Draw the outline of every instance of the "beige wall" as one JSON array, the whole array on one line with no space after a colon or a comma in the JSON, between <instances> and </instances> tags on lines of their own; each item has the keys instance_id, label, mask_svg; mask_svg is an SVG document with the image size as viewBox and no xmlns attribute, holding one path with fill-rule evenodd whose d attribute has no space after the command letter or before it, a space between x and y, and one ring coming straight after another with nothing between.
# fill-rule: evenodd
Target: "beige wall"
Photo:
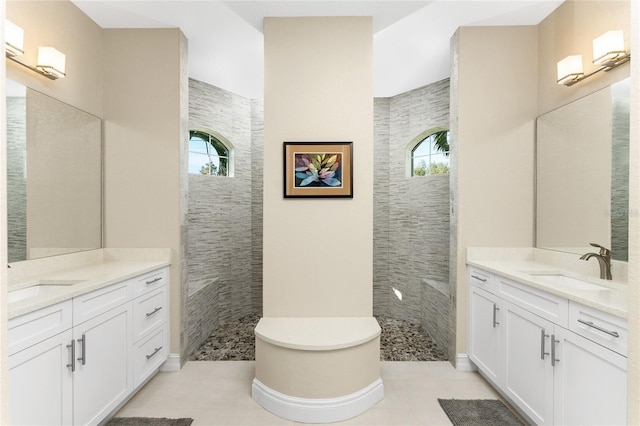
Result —
<instances>
[{"instance_id":1,"label":"beige wall","mask_svg":"<svg viewBox=\"0 0 640 426\"><path fill-rule=\"evenodd\" d=\"M171 308L171 353L180 353L183 347L182 337L183 329L181 303L182 287L182 227L184 223L181 196L182 151L186 134L182 134L185 111L181 91L187 77L184 64L186 44L179 29L145 29L141 30L104 30L104 61L105 65L104 94L104 159L105 247L168 247L172 249L171 284L170 296Z\"/></svg>"},{"instance_id":2,"label":"beige wall","mask_svg":"<svg viewBox=\"0 0 640 426\"><path fill-rule=\"evenodd\" d=\"M629 302L628 319L629 323L628 382L629 393L628 398L629 407L628 424L634 425L640 424L640 61L633 59L631 65L632 93L631 97L630 162L630 198L629 267ZM640 52L640 2L633 1L631 12L632 31L631 40L631 52Z\"/></svg>"},{"instance_id":3,"label":"beige wall","mask_svg":"<svg viewBox=\"0 0 640 426\"><path fill-rule=\"evenodd\" d=\"M66 55L66 77L55 81L50 80L11 61L7 61L7 77L22 84L102 118L103 94L102 90L103 70L102 44L103 30L68 0L61 1L6 1L7 19L24 29L24 46L25 54L19 57L21 61L33 66L37 62L38 46L52 46Z\"/></svg>"},{"instance_id":4,"label":"beige wall","mask_svg":"<svg viewBox=\"0 0 640 426\"><path fill-rule=\"evenodd\" d=\"M264 209L264 315L268 317L326 316L372 316L372 257L373 125L372 62L372 23L370 18L344 18L267 18L264 24L265 46ZM353 141L354 167L354 199L283 199L283 141Z\"/></svg>"},{"instance_id":5,"label":"beige wall","mask_svg":"<svg viewBox=\"0 0 640 426\"><path fill-rule=\"evenodd\" d=\"M7 227L3 225L0 229L0 333L3 337L0 341L0 424L9 424L8 371L8 342L6 337L8 328L7 321L7 262L8 258L7 249ZM6 155L0 155L0 223L7 224L7 168ZM6 102L0 102L0 152L7 153L6 122ZM5 99L5 78L6 74L5 59L3 56L0 60L0 98ZM5 5L3 1L0 5L0 20L5 21ZM0 45L4 45L4 30L0 35Z\"/></svg>"},{"instance_id":6,"label":"beige wall","mask_svg":"<svg viewBox=\"0 0 640 426\"><path fill-rule=\"evenodd\" d=\"M454 60L457 65L457 81L451 83L458 86L452 103L457 104L457 111L452 111L452 123L457 122L457 138L453 146L457 164L457 188L453 188L453 207L457 213L457 320L456 353L467 352L467 315L466 246L531 246L533 242L534 129L537 103L536 70L537 28L530 26L516 27L462 27L457 32L458 53Z\"/></svg>"}]
</instances>

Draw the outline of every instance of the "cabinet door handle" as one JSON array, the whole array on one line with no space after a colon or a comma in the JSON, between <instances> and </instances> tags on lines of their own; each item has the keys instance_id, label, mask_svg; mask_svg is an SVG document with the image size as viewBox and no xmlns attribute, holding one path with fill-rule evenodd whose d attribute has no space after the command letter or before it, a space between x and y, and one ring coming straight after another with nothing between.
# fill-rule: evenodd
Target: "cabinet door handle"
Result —
<instances>
[{"instance_id":1,"label":"cabinet door handle","mask_svg":"<svg viewBox=\"0 0 640 426\"><path fill-rule=\"evenodd\" d=\"M161 278L163 277L158 277L152 280L148 281L146 281L147 286L148 285L150 285L163 279Z\"/></svg>"},{"instance_id":2,"label":"cabinet door handle","mask_svg":"<svg viewBox=\"0 0 640 426\"><path fill-rule=\"evenodd\" d=\"M71 357L70 359L70 363L66 365L66 367L71 368L71 372L75 372L75 341L72 339L70 344L65 346L70 349L70 353Z\"/></svg>"},{"instance_id":3,"label":"cabinet door handle","mask_svg":"<svg viewBox=\"0 0 640 426\"><path fill-rule=\"evenodd\" d=\"M540 356L543 361L546 355L549 355L549 353L545 352L545 339L549 337L549 334L548 336L543 328L541 331L541 349Z\"/></svg>"},{"instance_id":4,"label":"cabinet door handle","mask_svg":"<svg viewBox=\"0 0 640 426\"><path fill-rule=\"evenodd\" d=\"M162 348L162 346L155 348L154 352L149 355L146 355L146 359L148 360L157 354Z\"/></svg>"},{"instance_id":5,"label":"cabinet door handle","mask_svg":"<svg viewBox=\"0 0 640 426\"><path fill-rule=\"evenodd\" d=\"M81 345L82 355L76 359L79 361L81 361L81 365L85 365L86 363L86 337L84 333L81 338L77 340Z\"/></svg>"},{"instance_id":6,"label":"cabinet door handle","mask_svg":"<svg viewBox=\"0 0 640 426\"><path fill-rule=\"evenodd\" d=\"M498 306L494 302L493 307L493 328L495 328L500 324L497 320L497 311L499 311L500 310Z\"/></svg>"},{"instance_id":7,"label":"cabinet door handle","mask_svg":"<svg viewBox=\"0 0 640 426\"><path fill-rule=\"evenodd\" d=\"M488 280L483 278L482 278L476 275L471 275L471 277L478 280L482 282L486 282Z\"/></svg>"},{"instance_id":8,"label":"cabinet door handle","mask_svg":"<svg viewBox=\"0 0 640 426\"><path fill-rule=\"evenodd\" d=\"M610 331L596 325L592 322L583 320L578 318L578 322L584 324L597 330L605 333L614 337L618 338L620 337L618 332L614 331Z\"/></svg>"},{"instance_id":9,"label":"cabinet door handle","mask_svg":"<svg viewBox=\"0 0 640 426\"><path fill-rule=\"evenodd\" d=\"M551 335L551 364L554 368L556 364L556 363L560 362L560 360L556 358L556 344L561 342L560 341L555 339L555 335Z\"/></svg>"},{"instance_id":10,"label":"cabinet door handle","mask_svg":"<svg viewBox=\"0 0 640 426\"><path fill-rule=\"evenodd\" d=\"M156 308L152 311L148 313L146 313L146 316L149 317L153 315L162 309L162 307L158 307Z\"/></svg>"}]
</instances>

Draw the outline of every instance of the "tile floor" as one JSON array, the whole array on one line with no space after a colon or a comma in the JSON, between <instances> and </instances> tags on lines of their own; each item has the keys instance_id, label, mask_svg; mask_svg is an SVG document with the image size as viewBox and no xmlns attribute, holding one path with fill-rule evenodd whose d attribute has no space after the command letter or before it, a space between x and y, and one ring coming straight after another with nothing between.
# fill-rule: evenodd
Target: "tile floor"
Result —
<instances>
[{"instance_id":1,"label":"tile floor","mask_svg":"<svg viewBox=\"0 0 640 426\"><path fill-rule=\"evenodd\" d=\"M254 361L200 361L187 363L181 371L176 373L159 373L131 400L117 413L117 417L190 417L194 419L192 426L205 425L288 425L299 424L277 417L259 406L251 399L251 385L254 375ZM337 424L374 426L379 425L452 425L437 402L437 398L480 399L501 399L496 392L478 373L458 372L447 362L381 362L381 375L384 385L385 398L368 411L359 416Z\"/></svg>"}]
</instances>

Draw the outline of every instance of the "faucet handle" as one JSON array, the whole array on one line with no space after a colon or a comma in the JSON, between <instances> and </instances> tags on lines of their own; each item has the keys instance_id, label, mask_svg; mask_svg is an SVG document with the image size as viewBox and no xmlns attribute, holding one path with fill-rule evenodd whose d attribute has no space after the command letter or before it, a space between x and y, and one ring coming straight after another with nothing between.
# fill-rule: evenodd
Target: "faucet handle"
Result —
<instances>
[{"instance_id":1,"label":"faucet handle","mask_svg":"<svg viewBox=\"0 0 640 426\"><path fill-rule=\"evenodd\" d=\"M591 246L595 247L600 248L600 253L598 253L602 256L609 256L611 253L612 252L608 249L598 244L594 243L590 243Z\"/></svg>"}]
</instances>

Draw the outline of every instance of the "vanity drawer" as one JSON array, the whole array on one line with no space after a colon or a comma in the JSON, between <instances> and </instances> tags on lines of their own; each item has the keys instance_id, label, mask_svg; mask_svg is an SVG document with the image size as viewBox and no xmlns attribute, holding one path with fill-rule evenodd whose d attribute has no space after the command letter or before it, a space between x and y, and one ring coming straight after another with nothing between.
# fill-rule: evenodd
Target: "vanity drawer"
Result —
<instances>
[{"instance_id":1,"label":"vanity drawer","mask_svg":"<svg viewBox=\"0 0 640 426\"><path fill-rule=\"evenodd\" d=\"M577 334L604 346L626 357L627 353L628 332L627 321L624 319L572 301L571 300L569 310L569 329Z\"/></svg>"},{"instance_id":2,"label":"vanity drawer","mask_svg":"<svg viewBox=\"0 0 640 426\"><path fill-rule=\"evenodd\" d=\"M168 268L164 268L159 270L143 275L134 279L135 281L133 293L133 297L137 297L148 292L155 290L164 286L166 286L168 279Z\"/></svg>"},{"instance_id":3,"label":"vanity drawer","mask_svg":"<svg viewBox=\"0 0 640 426\"><path fill-rule=\"evenodd\" d=\"M469 283L478 286L476 287L482 288L492 293L495 293L495 279L494 275L481 269L474 267L469 267Z\"/></svg>"},{"instance_id":4,"label":"vanity drawer","mask_svg":"<svg viewBox=\"0 0 640 426\"><path fill-rule=\"evenodd\" d=\"M496 279L498 287L499 296L534 314L539 316L567 329L568 327L568 319L569 301L565 298L560 297L498 276Z\"/></svg>"},{"instance_id":5,"label":"vanity drawer","mask_svg":"<svg viewBox=\"0 0 640 426\"><path fill-rule=\"evenodd\" d=\"M146 334L164 322L168 311L165 300L165 289L161 288L153 292L146 294L135 299L133 304L134 326L134 335L133 333L134 342L136 342Z\"/></svg>"},{"instance_id":6,"label":"vanity drawer","mask_svg":"<svg viewBox=\"0 0 640 426\"><path fill-rule=\"evenodd\" d=\"M168 352L168 342L166 326L160 328L134 347L134 352L133 356L134 362L134 388L136 388L144 382L154 370L158 368L166 360Z\"/></svg>"},{"instance_id":7,"label":"vanity drawer","mask_svg":"<svg viewBox=\"0 0 640 426\"><path fill-rule=\"evenodd\" d=\"M73 317L74 325L82 323L113 308L121 305L127 302L131 299L130 292L131 286L129 285L130 281L124 281L77 297L73 299Z\"/></svg>"},{"instance_id":8,"label":"vanity drawer","mask_svg":"<svg viewBox=\"0 0 640 426\"><path fill-rule=\"evenodd\" d=\"M53 336L71 328L72 326L72 300L68 300L13 318L8 321L8 354L11 355Z\"/></svg>"}]
</instances>

